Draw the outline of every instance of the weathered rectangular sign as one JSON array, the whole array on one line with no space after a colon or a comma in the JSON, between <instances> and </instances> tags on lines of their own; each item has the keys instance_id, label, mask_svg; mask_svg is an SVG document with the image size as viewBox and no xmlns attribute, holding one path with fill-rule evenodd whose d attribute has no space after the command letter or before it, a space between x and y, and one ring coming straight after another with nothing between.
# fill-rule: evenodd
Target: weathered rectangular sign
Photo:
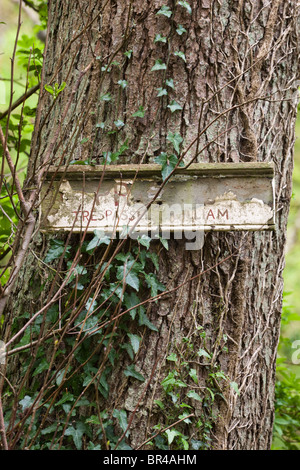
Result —
<instances>
[{"instance_id":1,"label":"weathered rectangular sign","mask_svg":"<svg viewBox=\"0 0 300 470\"><path fill-rule=\"evenodd\" d=\"M170 180L163 184L160 165L141 165L87 166L74 165L67 168L51 167L42 191L42 227L43 231L64 230L77 232L83 230L92 231L98 229L111 234L130 228L138 232L146 232L150 235L158 231L203 230L265 230L274 228L274 193L273 182L274 172L273 165L269 163L233 163L205 164L197 163L185 168L178 168Z\"/></svg>"}]
</instances>

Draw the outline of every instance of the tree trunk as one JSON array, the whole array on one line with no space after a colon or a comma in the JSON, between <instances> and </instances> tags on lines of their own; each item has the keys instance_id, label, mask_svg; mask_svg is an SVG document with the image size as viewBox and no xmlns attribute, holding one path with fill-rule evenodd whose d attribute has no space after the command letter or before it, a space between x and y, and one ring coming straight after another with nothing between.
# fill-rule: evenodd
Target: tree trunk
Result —
<instances>
[{"instance_id":1,"label":"tree trunk","mask_svg":"<svg viewBox=\"0 0 300 470\"><path fill-rule=\"evenodd\" d=\"M133 448L147 448L145 441L160 430L152 428L160 424L162 429L181 421L169 429L179 431L171 445L195 448L226 449L269 449L271 444L274 413L275 362L280 325L286 228L291 193L294 135L299 67L298 8L292 0L221 2L210 0L184 2L166 1L161 15L162 2L114 1L85 0L80 2L50 0L49 27L44 69L44 85L66 82L66 87L54 102L51 94L41 90L40 110L26 184L31 185L42 162L58 165L75 160L89 160L96 163L102 162L106 152L115 152L126 142L119 161L149 163L161 152L172 150L168 133L179 133L184 140L180 148L186 151L184 161L210 162L273 161L275 165L276 230L271 232L211 232L206 234L203 249L196 251L185 251L185 240L170 240L168 251L155 241L150 249L159 255L158 279L170 292L147 306L147 316L158 331L128 322L128 331L143 338L132 362L125 350L114 363L108 376L109 397L96 396L101 411L125 410L131 431L125 442ZM49 293L46 288L40 301L27 279L38 279L41 286L45 283L45 271L33 256L29 255L7 310L7 317L16 317L25 311L33 313L43 306ZM123 373L131 363L145 379L144 383ZM187 386L162 383L169 373ZM192 415L188 424L182 420L184 410ZM157 60L167 68L151 71ZM32 249L42 249L40 234ZM158 97L158 88L166 89L168 93ZM156 438L154 448L164 444ZM173 113L174 100L180 106Z\"/></svg>"}]
</instances>

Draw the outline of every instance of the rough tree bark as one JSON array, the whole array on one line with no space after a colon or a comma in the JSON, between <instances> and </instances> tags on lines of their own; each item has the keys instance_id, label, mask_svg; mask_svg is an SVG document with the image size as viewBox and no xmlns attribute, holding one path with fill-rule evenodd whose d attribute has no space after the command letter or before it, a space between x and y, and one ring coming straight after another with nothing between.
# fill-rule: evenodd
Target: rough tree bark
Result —
<instances>
[{"instance_id":1,"label":"rough tree bark","mask_svg":"<svg viewBox=\"0 0 300 470\"><path fill-rule=\"evenodd\" d=\"M298 7L293 0L224 1L208 0L190 0L191 12L174 1L86 0L79 2L49 0L49 25L44 72L44 84L68 83L53 107L51 95L41 90L40 111L29 169L28 185L32 184L37 167L49 158L54 165L63 161L92 159L98 162L103 152L116 150L128 138L128 149L122 157L124 162L148 162L168 147L167 132L179 132L184 139L185 162L195 158L199 162L274 161L276 176L276 230L272 232L241 233L206 233L204 247L199 251L185 251L185 241L169 241L169 251L160 251L159 280L171 289L204 271L202 275L148 307L148 316L159 331L146 331L135 361L136 368L147 379L144 384L124 376L122 372L127 359L115 365L110 382L109 403L100 404L107 409L125 409L133 419L128 443L135 449L150 437L153 425L165 422L163 414L153 400L165 400L160 384L171 368L166 358L171 353L181 351L188 361L190 357L182 338L189 338L195 350L205 347L200 332L206 332L205 346L211 354L210 366L203 366L204 358L193 364L202 387L206 384L215 364L240 388L240 396L225 381L221 383L223 398L217 395L208 415L200 402L193 402L195 416L211 420L210 449L269 449L271 443L274 409L275 360L279 333L283 283L284 254L293 162L294 127L298 97L297 92L299 69ZM29 256L6 312L17 316L25 306L34 312L39 305L32 303L29 279L37 269L35 258ZM157 88L163 87L164 78L173 78L174 86L166 97L157 98ZM116 120L124 121L123 129L109 135L96 125L101 122L113 128ZM192 425L183 428L185 435L201 440L203 432ZM167 64L167 71L150 72L158 58ZM171 17L156 14L164 3L174 12ZM174 99L182 109L173 113L167 106ZM145 109L144 117L132 117L141 105ZM115 98L113 102L100 100L106 92ZM154 42L157 33L167 38L167 42ZM176 30L180 23L187 32L179 36ZM124 91L118 84L119 79L128 81ZM184 52L185 59L173 53L177 51ZM145 392L145 385L151 376L151 383Z\"/></svg>"}]
</instances>

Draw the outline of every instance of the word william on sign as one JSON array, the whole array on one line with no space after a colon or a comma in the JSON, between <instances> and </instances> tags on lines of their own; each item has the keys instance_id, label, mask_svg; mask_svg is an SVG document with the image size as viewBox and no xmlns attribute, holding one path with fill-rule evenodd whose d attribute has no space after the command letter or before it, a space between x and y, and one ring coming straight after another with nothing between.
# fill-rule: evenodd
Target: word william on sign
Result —
<instances>
[{"instance_id":1,"label":"word william on sign","mask_svg":"<svg viewBox=\"0 0 300 470\"><path fill-rule=\"evenodd\" d=\"M42 191L42 230L47 231L65 230L77 232L84 230L91 232L96 229L112 236L129 231L133 234L146 234L153 238L159 233L166 239L172 232L177 239L182 233L201 232L211 230L225 231L240 230L266 230L274 228L274 192L273 183L274 169L271 163L247 163L193 164L185 168L178 168L166 184L162 182L160 166L150 164L138 165L90 166L73 165L66 168L51 167Z\"/></svg>"}]
</instances>

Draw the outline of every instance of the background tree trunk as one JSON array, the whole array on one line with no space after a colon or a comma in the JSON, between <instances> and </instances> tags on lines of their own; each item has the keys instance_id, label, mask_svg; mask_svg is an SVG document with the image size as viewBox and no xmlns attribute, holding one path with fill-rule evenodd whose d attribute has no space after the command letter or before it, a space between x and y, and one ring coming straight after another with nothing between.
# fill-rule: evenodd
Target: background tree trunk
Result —
<instances>
[{"instance_id":1,"label":"background tree trunk","mask_svg":"<svg viewBox=\"0 0 300 470\"><path fill-rule=\"evenodd\" d=\"M124 376L123 371L128 363L126 354L113 368L109 382L109 400L100 399L102 409L125 409L129 419L133 417L128 443L135 449L151 436L153 426L159 423L164 427L180 419L180 412L172 407L172 400L162 391L161 382L174 369L201 395L203 401L188 401L196 417L191 424L180 423L183 434L214 449L269 449L271 444L274 408L275 361L280 325L286 228L291 192L292 163L299 68L298 8L292 0L221 2L213 0L189 1L192 11L174 1L165 2L173 12L171 17L158 14L162 1L141 2L128 0L116 1L87 0L79 2L50 0L49 27L44 72L44 84L67 83L54 105L51 95L42 90L40 101L41 116L38 120L27 183L31 185L38 168L48 157L53 164L91 158L99 163L104 152L117 150L127 140L128 149L121 155L124 162L148 162L171 146L167 139L168 132L179 132L184 139L185 161L212 162L274 161L276 176L276 230L272 232L206 233L204 247L199 251L185 251L185 241L170 240L168 252L154 244L152 249L159 254L159 280L171 290L194 276L201 275L148 307L148 316L159 332L137 329L144 339L134 360L136 368L147 380L143 383ZM40 277L42 285L44 274L30 254L7 310L7 316L17 316L25 309L33 313L40 306L33 297L30 277ZM238 384L240 395L225 381L209 375L221 371ZM174 79L174 89L167 87L168 95L157 97L157 89L165 86L165 79ZM199 382L196 387L183 362L189 362L196 371ZM150 71L159 58L167 65L167 70ZM174 99L182 108L173 113L168 106ZM118 132L108 134L106 130L118 130L114 122L120 120L125 124ZM208 351L210 359L195 355L200 348ZM165 359L173 353L182 358L175 363ZM32 249L43 251L41 236ZM141 105L144 109L144 117L133 117ZM165 37L167 42L154 42L157 33ZM187 30L181 36L175 31L180 24ZM166 408L163 412L154 400L164 401ZM113 98L110 102L102 99L108 92ZM118 80L127 80L124 90ZM207 386L215 395L213 403L209 392ZM174 55L180 50L185 56ZM103 122L106 128L96 127Z\"/></svg>"}]
</instances>

